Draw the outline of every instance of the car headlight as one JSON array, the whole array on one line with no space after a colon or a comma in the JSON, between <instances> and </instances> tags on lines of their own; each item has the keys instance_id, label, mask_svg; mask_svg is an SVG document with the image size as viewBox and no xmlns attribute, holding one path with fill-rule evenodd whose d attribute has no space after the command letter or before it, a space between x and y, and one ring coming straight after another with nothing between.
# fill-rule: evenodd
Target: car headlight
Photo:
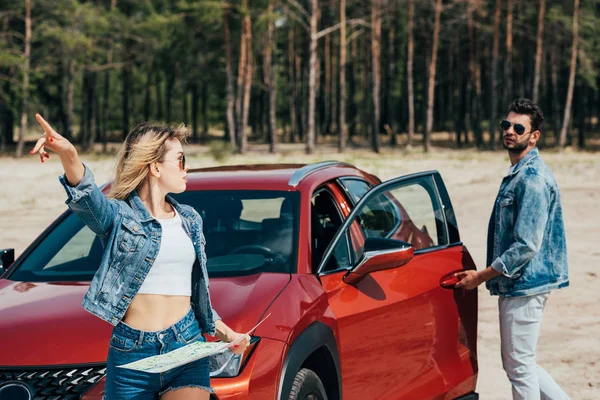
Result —
<instances>
[{"instance_id":1,"label":"car headlight","mask_svg":"<svg viewBox=\"0 0 600 400\"><path fill-rule=\"evenodd\" d=\"M238 375L248 359L260 338L252 336L249 345L244 353L240 354L235 354L228 349L211 357L210 366L210 378L221 378L234 377Z\"/></svg>"}]
</instances>

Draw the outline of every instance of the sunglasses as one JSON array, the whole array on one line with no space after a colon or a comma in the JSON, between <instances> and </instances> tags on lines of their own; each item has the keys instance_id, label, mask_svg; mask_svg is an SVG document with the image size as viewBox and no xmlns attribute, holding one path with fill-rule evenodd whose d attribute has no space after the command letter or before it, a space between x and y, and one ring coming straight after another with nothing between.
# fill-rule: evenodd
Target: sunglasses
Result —
<instances>
[{"instance_id":1,"label":"sunglasses","mask_svg":"<svg viewBox=\"0 0 600 400\"><path fill-rule=\"evenodd\" d=\"M525 133L526 129L522 124L513 124L509 121L505 119L501 121L500 126L503 131L507 131L511 126L511 124L514 128L515 133L519 135L523 135Z\"/></svg>"},{"instance_id":2,"label":"sunglasses","mask_svg":"<svg viewBox=\"0 0 600 400\"><path fill-rule=\"evenodd\" d=\"M179 167L182 171L184 171L186 166L186 159L184 154L183 154L180 156L182 157L177 160ZM174 160L164 160L161 162L174 162Z\"/></svg>"}]
</instances>

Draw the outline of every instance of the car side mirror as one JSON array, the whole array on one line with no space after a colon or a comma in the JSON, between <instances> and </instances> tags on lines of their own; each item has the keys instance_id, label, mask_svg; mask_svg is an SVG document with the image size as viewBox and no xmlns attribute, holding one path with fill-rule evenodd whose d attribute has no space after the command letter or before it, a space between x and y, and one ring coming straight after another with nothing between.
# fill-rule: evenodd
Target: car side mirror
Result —
<instances>
[{"instance_id":1,"label":"car side mirror","mask_svg":"<svg viewBox=\"0 0 600 400\"><path fill-rule=\"evenodd\" d=\"M373 250L365 252L362 259L358 265L346 274L343 278L344 282L351 285L355 285L363 279L369 274L373 272L397 268L409 262L414 257L414 248L409 246L383 250Z\"/></svg>"},{"instance_id":2,"label":"car side mirror","mask_svg":"<svg viewBox=\"0 0 600 400\"><path fill-rule=\"evenodd\" d=\"M14 261L14 249L2 249L4 250L0 250L0 276L2 276Z\"/></svg>"}]
</instances>

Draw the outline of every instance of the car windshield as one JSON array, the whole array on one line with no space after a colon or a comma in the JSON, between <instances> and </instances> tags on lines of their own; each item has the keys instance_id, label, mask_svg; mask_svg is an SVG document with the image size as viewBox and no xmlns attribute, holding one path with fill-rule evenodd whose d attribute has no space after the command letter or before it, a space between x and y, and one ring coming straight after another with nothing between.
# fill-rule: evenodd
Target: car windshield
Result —
<instances>
[{"instance_id":1,"label":"car windshield","mask_svg":"<svg viewBox=\"0 0 600 400\"><path fill-rule=\"evenodd\" d=\"M292 273L296 267L299 196L298 192L272 191L189 191L173 196L178 202L192 206L199 212L203 220L203 230L206 240L207 267L210 276L238 276L264 272ZM98 268L103 251L99 238L72 213L68 211L51 230L29 250L9 278L16 281L46 282L57 281L90 281Z\"/></svg>"}]
</instances>

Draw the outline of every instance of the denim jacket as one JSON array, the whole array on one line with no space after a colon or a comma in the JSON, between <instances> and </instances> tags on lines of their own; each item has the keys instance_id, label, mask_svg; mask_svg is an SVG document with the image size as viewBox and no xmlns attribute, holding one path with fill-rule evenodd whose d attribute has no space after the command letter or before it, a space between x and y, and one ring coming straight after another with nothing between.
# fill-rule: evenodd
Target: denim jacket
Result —
<instances>
[{"instance_id":1,"label":"denim jacket","mask_svg":"<svg viewBox=\"0 0 600 400\"><path fill-rule=\"evenodd\" d=\"M502 274L488 281L486 285L492 295L507 297L527 296L569 286L566 242L559 189L551 171L539 156L538 148L533 148L502 181L489 222L487 249L487 264Z\"/></svg>"},{"instance_id":2,"label":"denim jacket","mask_svg":"<svg viewBox=\"0 0 600 400\"><path fill-rule=\"evenodd\" d=\"M161 240L161 225L151 216L135 191L125 200L107 199L95 183L94 177L89 168L85 165L85 175L74 188L68 184L64 175L58 177L67 192L67 206L100 238L104 248L101 263L82 302L84 309L113 325L117 325L122 319L126 311L142 284L159 252ZM212 308L209 295L209 284L206 266L205 239L202 230L202 218L192 207L179 204L168 195L167 200L175 208L182 218L184 226L193 243L197 256L192 273L192 289L191 302L197 319L203 331L211 335L215 335L215 321L221 318Z\"/></svg>"}]
</instances>

